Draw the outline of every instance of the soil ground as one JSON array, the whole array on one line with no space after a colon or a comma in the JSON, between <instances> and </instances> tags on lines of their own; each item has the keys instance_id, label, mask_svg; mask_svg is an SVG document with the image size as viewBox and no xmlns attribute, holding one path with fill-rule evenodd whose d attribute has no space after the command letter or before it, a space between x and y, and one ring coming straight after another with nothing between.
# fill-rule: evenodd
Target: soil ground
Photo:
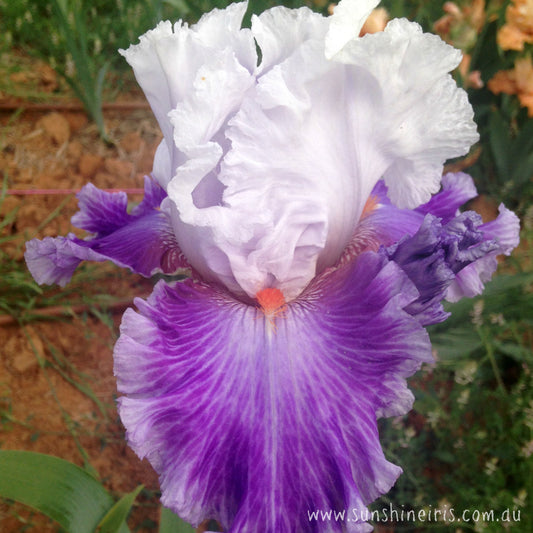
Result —
<instances>
[{"instance_id":1,"label":"soil ground","mask_svg":"<svg viewBox=\"0 0 533 533\"><path fill-rule=\"evenodd\" d=\"M150 294L150 282L131 274L126 274L111 266L101 265L82 276L74 285L71 300L81 303L69 317L57 316L22 326L0 315L0 448L27 450L52 454L82 466L90 464L108 489L118 496L143 483L145 489L138 499L130 523L133 531L155 531L158 516L157 477L148 464L139 460L125 444L123 428L119 422L115 406L116 388L112 365L112 349L117 336L121 314L133 297ZM77 190L89 181L102 188L142 188L143 176L150 172L155 149L160 141L159 129L141 94L134 90L123 97L125 102L138 102L132 108L106 111L106 127L115 144L105 144L84 112L75 109L76 100L62 98L54 109L34 108L33 103L0 93L0 165L9 190L0 211L0 221L16 210L16 218L2 230L2 237L11 236L15 239L2 245L2 251L19 262L23 272L23 243L27 238L63 235L71 231L70 218L78 209L75 194L47 194L46 189ZM21 506L0 502L0 531L7 533L25 531L45 533L58 530L57 525ZM26 69L11 75L10 81L20 87L19 95L32 90L57 92L59 82L51 69L43 64L31 62ZM101 295L113 295L107 308L83 302L96 302ZM58 213L50 222L43 224L55 209ZM44 288L51 294L59 293L56 288ZM22 194L30 189L41 194Z\"/></svg>"}]
</instances>

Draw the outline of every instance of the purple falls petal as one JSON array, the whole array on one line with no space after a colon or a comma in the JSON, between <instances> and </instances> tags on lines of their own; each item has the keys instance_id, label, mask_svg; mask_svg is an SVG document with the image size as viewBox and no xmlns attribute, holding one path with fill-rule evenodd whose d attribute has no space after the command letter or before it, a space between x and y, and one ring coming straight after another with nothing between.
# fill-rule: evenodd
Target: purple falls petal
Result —
<instances>
[{"instance_id":1,"label":"purple falls petal","mask_svg":"<svg viewBox=\"0 0 533 533\"><path fill-rule=\"evenodd\" d=\"M140 275L149 276L158 272L173 273L180 268L187 268L188 264L178 246L171 224L169 216L158 208L165 195L164 191L148 177L145 181L145 198L130 214L127 210L127 197L125 193L109 193L98 189L91 184L85 186L79 194L80 211L73 216L72 221L81 228L92 232L96 236L83 240L70 233L67 237L35 239L27 243L25 257L28 268L38 283L65 285L70 279L78 265L84 260L95 261L103 261L110 260L119 266L129 268Z\"/></svg>"},{"instance_id":2,"label":"purple falls petal","mask_svg":"<svg viewBox=\"0 0 533 533\"><path fill-rule=\"evenodd\" d=\"M477 191L472 178L467 174L459 172L445 174L442 179L442 190L436 194L425 204L418 207L416 211L423 214L431 214L441 219L443 223L446 223L459 214L459 207L477 196Z\"/></svg>"},{"instance_id":3,"label":"purple falls petal","mask_svg":"<svg viewBox=\"0 0 533 533\"><path fill-rule=\"evenodd\" d=\"M160 207L161 203L166 196L166 192L160 187L158 183L146 176L144 182L144 197L141 203L132 210L131 214L128 213L128 199L125 192L116 192L112 193L98 189L90 183L83 187L77 196L80 210L72 217L71 221L74 226L99 236L108 235L128 224L136 218L149 214Z\"/></svg>"},{"instance_id":4,"label":"purple falls petal","mask_svg":"<svg viewBox=\"0 0 533 533\"><path fill-rule=\"evenodd\" d=\"M309 514L319 509L361 509L392 487L401 470L384 459L378 436L376 417L405 413L413 402L404 380L432 357L428 337L418 320L404 310L419 294L398 265L375 253L365 253L349 266L324 275L274 318L267 318L259 308L239 302L223 291L189 280L169 286L160 281L148 301L135 300L140 313L128 310L124 316L119 340L115 349L115 371L122 396L119 410L130 444L140 457L147 457L161 477L162 502L194 525L210 517L219 521L227 533L359 532L369 530L368 523L312 521Z\"/></svg>"},{"instance_id":5,"label":"purple falls petal","mask_svg":"<svg viewBox=\"0 0 533 533\"><path fill-rule=\"evenodd\" d=\"M499 215L495 220L478 226L485 240L495 243L495 248L459 271L454 281L450 286L445 297L450 301L457 301L463 297L473 297L483 292L484 283L490 280L497 267L497 256L501 254L509 255L519 242L520 222L516 215L501 204L499 208Z\"/></svg>"},{"instance_id":6,"label":"purple falls petal","mask_svg":"<svg viewBox=\"0 0 533 533\"><path fill-rule=\"evenodd\" d=\"M519 241L519 219L501 204L499 218L484 225L478 214L471 211L460 214L459 209L462 204L475 196L476 191L472 178L465 173L448 173L443 178L442 190L425 204L412 211L398 208L391 203L387 196L387 186L379 181L372 192L369 211L363 217L357 226L352 239L338 263L343 266L363 252L384 247L381 253L398 264L403 269L420 292L419 298L406 309L426 325L441 322L449 315L443 311L441 301L445 298L454 302L465 296L473 296L481 293L485 282L489 280L497 267L497 254L510 254Z\"/></svg>"},{"instance_id":7,"label":"purple falls petal","mask_svg":"<svg viewBox=\"0 0 533 533\"><path fill-rule=\"evenodd\" d=\"M76 238L74 234L70 234L66 237L57 237L59 238L46 237L42 240L34 239L26 243L25 259L29 270L38 284L57 284L63 287L69 282L75 270L83 260L98 261L104 261L108 259L95 252L91 248L80 246L75 242Z\"/></svg>"},{"instance_id":8,"label":"purple falls petal","mask_svg":"<svg viewBox=\"0 0 533 533\"><path fill-rule=\"evenodd\" d=\"M458 273L470 265L497 252L498 246L494 240L487 237L482 231L481 217L476 213L470 211L461 214L443 225L440 220L430 214L426 216L416 235L406 237L394 245L380 251L400 266L417 288L420 294L416 301L407 306L407 310L419 319L423 325L438 323L446 319L448 315L442 308L441 302L445 297L450 286L456 279Z\"/></svg>"},{"instance_id":9,"label":"purple falls petal","mask_svg":"<svg viewBox=\"0 0 533 533\"><path fill-rule=\"evenodd\" d=\"M477 192L471 177L464 173L448 173L442 177L442 190L433 196L430 201L413 210L399 208L392 204L388 196L388 189L383 181L379 181L373 189L370 201L376 206L365 214L360 221L352 238L341 260L341 265L365 250L377 250L380 245L389 246L399 241L407 235L413 236L419 229L424 219L425 215L430 214L440 219L444 224L448 222L459 214L459 208L466 202L476 196Z\"/></svg>"},{"instance_id":10,"label":"purple falls petal","mask_svg":"<svg viewBox=\"0 0 533 533\"><path fill-rule=\"evenodd\" d=\"M111 193L99 189L89 182L80 191L77 195L79 210L71 219L72 224L76 227L98 235L106 235L111 233L122 227L128 223L130 216L127 211L128 203L127 193L123 192L117 192Z\"/></svg>"}]
</instances>

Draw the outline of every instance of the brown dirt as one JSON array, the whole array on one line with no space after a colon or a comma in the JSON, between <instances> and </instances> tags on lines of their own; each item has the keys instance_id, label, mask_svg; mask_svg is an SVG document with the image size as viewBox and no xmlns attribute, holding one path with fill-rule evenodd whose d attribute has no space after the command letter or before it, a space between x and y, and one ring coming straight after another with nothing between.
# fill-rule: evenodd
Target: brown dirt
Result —
<instances>
[{"instance_id":1,"label":"brown dirt","mask_svg":"<svg viewBox=\"0 0 533 533\"><path fill-rule=\"evenodd\" d=\"M88 307L68 318L34 322L25 327L0 321L0 448L29 450L51 454L83 466L86 461L117 497L141 484L148 490L138 498L130 523L139 531L155 531L158 514L157 478L149 465L138 460L125 443L123 426L119 422L115 407L116 389L112 366L112 348L117 336L121 310L102 311L99 319ZM9 189L78 189L89 181L102 188L142 188L143 176L150 172L154 151L160 140L159 129L149 109L114 112L106 112L106 126L115 146L101 142L95 127L83 112L61 109L61 101L56 110L47 112L0 110L0 168L4 170ZM77 209L76 196L59 194L19 195L9 194L1 207L0 221L17 208L17 217L0 233L0 237L13 236L15 240L1 245L4 252L22 263L23 243L27 238L62 235L73 230L69 219ZM113 266L101 266L94 272L94 279L78 282L74 296L96 298L102 293L126 300L150 293L150 283L137 276L120 274ZM58 530L58 526L21 506L0 502L0 532L11 533L22 531L49 532ZM56 76L47 66L38 65L36 69L18 73L10 82L21 84L21 91L30 84L57 88ZM64 202L59 215L43 226L43 221ZM0 104L13 103L13 97L8 97L0 92ZM136 92L128 98L142 100ZM45 290L52 294L58 291L54 288Z\"/></svg>"}]
</instances>

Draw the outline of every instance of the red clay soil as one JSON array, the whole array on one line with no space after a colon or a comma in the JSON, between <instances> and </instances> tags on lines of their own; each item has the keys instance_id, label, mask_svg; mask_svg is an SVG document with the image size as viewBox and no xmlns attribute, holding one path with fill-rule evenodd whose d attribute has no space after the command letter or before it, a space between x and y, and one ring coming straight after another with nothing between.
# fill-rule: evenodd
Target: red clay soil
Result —
<instances>
[{"instance_id":1,"label":"red clay soil","mask_svg":"<svg viewBox=\"0 0 533 533\"><path fill-rule=\"evenodd\" d=\"M112 365L112 349L123 309L134 296L150 294L150 282L128 273L121 274L113 267L101 267L95 274L97 280L80 282L72 299L95 298L102 294L112 295L120 301L99 319L82 306L69 318L36 321L23 328L6 316L0 316L0 448L6 449L29 450L51 454L83 466L84 462L90 463L107 488L117 497L143 483L147 490L138 499L130 524L135 531L155 531L158 514L157 478L149 465L138 460L125 443L123 428L118 419L115 406L116 388ZM16 218L0 232L0 237L14 236L15 240L0 245L4 253L20 262L20 270L25 268L22 261L23 243L26 238L63 235L71 231L70 218L78 208L74 194L42 194L45 189L77 190L89 181L102 188L142 188L144 174L150 172L155 149L161 139L159 129L140 94L128 95L140 105L106 111L106 128L115 145L106 144L100 140L96 128L82 111L72 111L71 100L64 109L61 103L52 111L48 108L19 112L14 110L21 101L0 93L0 165L10 190L20 192L7 195L0 210L0 221L16 209ZM45 533L59 530L57 525L19 505L0 502L0 531L7 533L25 531ZM13 81L23 85L38 84L43 91L58 84L52 71L42 65L36 69L18 74ZM61 213L41 229L44 220L63 203ZM41 194L21 194L37 189Z\"/></svg>"}]
</instances>

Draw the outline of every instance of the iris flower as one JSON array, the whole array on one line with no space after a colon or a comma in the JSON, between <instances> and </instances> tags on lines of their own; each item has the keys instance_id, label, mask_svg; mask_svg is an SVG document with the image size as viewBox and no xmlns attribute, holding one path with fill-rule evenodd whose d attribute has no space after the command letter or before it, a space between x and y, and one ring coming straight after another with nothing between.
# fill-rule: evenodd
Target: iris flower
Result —
<instances>
[{"instance_id":1,"label":"iris flower","mask_svg":"<svg viewBox=\"0 0 533 533\"><path fill-rule=\"evenodd\" d=\"M114 354L121 417L131 446L141 458L147 457L160 476L163 503L195 526L210 517L231 533L357 532L372 529L364 518L342 522L313 521L309 513L318 510L361 510L392 487L402 470L385 459L378 437L377 418L405 414L414 401L405 380L432 358L426 326L447 318L440 301L478 294L495 269L497 254L508 254L518 241L518 218L501 205L498 219L485 224L475 212L459 212L459 207L477 194L471 178L464 173L442 175L445 160L465 154L478 137L466 93L457 87L449 72L460 63L461 53L405 19L392 20L384 31L358 38L359 31L376 0L342 0L327 19L304 8L293 10L278 6L252 18L251 29L240 29L246 2L209 12L196 24L162 22L123 53L150 103L164 135L155 157L152 175L145 180L145 200L129 212L125 193L107 193L87 184L78 195L80 207L72 222L92 235L84 240L71 235L28 242L26 256L28 265L37 282L65 284L81 260L111 261L146 276L189 269L192 275L183 282L158 281L151 296L125 312Z\"/></svg>"}]
</instances>

